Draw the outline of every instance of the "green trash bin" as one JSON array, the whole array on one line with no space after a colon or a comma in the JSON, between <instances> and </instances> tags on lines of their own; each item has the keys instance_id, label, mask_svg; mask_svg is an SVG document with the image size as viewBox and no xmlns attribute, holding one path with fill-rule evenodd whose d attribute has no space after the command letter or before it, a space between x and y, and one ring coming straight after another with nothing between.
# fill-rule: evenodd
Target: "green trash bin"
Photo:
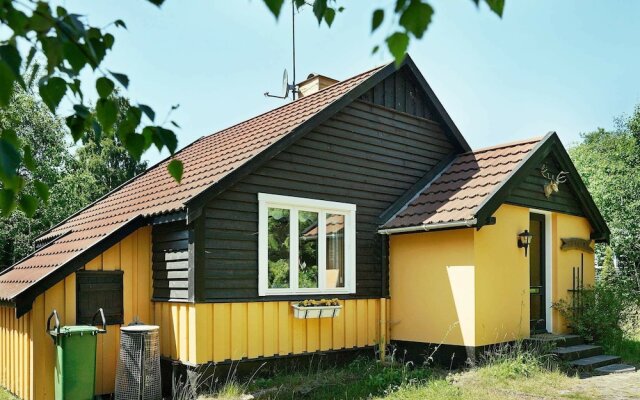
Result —
<instances>
[{"instance_id":1,"label":"green trash bin","mask_svg":"<svg viewBox=\"0 0 640 400\"><path fill-rule=\"evenodd\" d=\"M99 309L93 317L93 323L98 315L102 318L102 329L89 325L67 326L60 327L57 311L54 309L47 321L47 331L52 338L56 347L56 362L54 374L55 386L55 400L67 399L82 400L93 400L95 393L95 379L97 334L106 333L106 325L103 310ZM50 322L55 317L55 325L51 330Z\"/></svg>"}]
</instances>

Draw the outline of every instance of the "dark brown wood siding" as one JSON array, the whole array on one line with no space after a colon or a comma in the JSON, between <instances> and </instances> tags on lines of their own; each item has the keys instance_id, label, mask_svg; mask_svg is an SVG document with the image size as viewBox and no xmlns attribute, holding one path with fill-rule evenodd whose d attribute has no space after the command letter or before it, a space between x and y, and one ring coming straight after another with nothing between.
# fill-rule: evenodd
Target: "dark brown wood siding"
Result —
<instances>
[{"instance_id":1,"label":"dark brown wood siding","mask_svg":"<svg viewBox=\"0 0 640 400\"><path fill-rule=\"evenodd\" d=\"M432 119L437 119L437 112L411 73L404 67L396 73L391 75L375 86L360 97L360 100L379 105L423 118Z\"/></svg>"},{"instance_id":2,"label":"dark brown wood siding","mask_svg":"<svg viewBox=\"0 0 640 400\"><path fill-rule=\"evenodd\" d=\"M276 300L273 296L258 298L258 192L357 204L356 228L357 290L355 297L378 297L386 295L386 274L383 270L383 257L382 238L377 233L380 215L395 201L439 162L452 154L453 148L439 124L432 121L358 100L210 202L204 210L205 226L204 254L198 250L196 255L203 256L202 271L197 271L196 301L261 300Z\"/></svg>"},{"instance_id":3,"label":"dark brown wood siding","mask_svg":"<svg viewBox=\"0 0 640 400\"><path fill-rule=\"evenodd\" d=\"M561 168L553 156L548 156L543 162L531 169L524 180L512 190L506 201L508 203L544 210L560 212L580 216L584 216L584 212L576 194L568 183L563 183L559 185L559 191L553 194L547 199L544 193L544 186L550 181L541 175L541 169L542 164L546 164L551 174L556 175ZM575 179L571 175L567 175L567 180Z\"/></svg>"},{"instance_id":4,"label":"dark brown wood siding","mask_svg":"<svg viewBox=\"0 0 640 400\"><path fill-rule=\"evenodd\" d=\"M190 233L184 221L170 223L153 226L152 237L153 298L157 300L189 300L189 282L190 264L189 255Z\"/></svg>"}]
</instances>

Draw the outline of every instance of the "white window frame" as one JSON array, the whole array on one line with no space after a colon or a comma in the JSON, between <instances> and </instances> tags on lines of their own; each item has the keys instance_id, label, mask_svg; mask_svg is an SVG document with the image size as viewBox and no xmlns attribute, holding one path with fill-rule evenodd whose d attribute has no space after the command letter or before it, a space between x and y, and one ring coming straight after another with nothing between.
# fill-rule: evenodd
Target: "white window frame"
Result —
<instances>
[{"instance_id":1,"label":"white window frame","mask_svg":"<svg viewBox=\"0 0 640 400\"><path fill-rule=\"evenodd\" d=\"M352 204L264 193L258 193L259 211L259 228L258 232L259 248L259 279L258 292L259 296L286 295L297 295L350 294L356 291L356 205ZM268 208L280 208L290 210L290 241L289 266L290 288L268 288ZM318 288L298 288L298 214L300 210L318 212ZM343 288L326 288L326 214L341 214L345 216L345 232L344 236L345 248L344 273L345 283Z\"/></svg>"}]
</instances>

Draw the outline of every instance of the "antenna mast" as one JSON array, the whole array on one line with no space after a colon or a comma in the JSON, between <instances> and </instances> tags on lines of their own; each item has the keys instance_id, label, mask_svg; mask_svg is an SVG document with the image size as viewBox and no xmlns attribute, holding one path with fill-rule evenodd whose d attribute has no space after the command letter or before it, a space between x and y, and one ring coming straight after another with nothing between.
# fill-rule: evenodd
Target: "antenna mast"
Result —
<instances>
[{"instance_id":1,"label":"antenna mast","mask_svg":"<svg viewBox=\"0 0 640 400\"><path fill-rule=\"evenodd\" d=\"M267 97L272 97L277 98L284 99L288 98L289 92L291 90L293 100L295 101L297 92L296 87L296 65L295 42L295 0L291 0L292 20L292 50L293 72L293 79L292 84L288 84L287 72L286 68L284 71L283 82L283 95L274 95L267 92L263 93Z\"/></svg>"},{"instance_id":2,"label":"antenna mast","mask_svg":"<svg viewBox=\"0 0 640 400\"><path fill-rule=\"evenodd\" d=\"M292 95L294 102L296 98L296 87L295 89L296 81L296 56L295 49L296 51L295 44L295 0L291 0L292 8L292 38L293 72L293 80L292 87L293 85Z\"/></svg>"}]
</instances>

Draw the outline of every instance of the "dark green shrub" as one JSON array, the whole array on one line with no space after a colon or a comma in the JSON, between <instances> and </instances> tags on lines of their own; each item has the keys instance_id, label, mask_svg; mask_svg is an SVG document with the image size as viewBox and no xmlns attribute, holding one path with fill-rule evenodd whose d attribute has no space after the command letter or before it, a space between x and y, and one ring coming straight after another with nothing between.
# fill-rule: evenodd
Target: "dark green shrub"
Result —
<instances>
[{"instance_id":1,"label":"dark green shrub","mask_svg":"<svg viewBox=\"0 0 640 400\"><path fill-rule=\"evenodd\" d=\"M561 300L553 305L565 319L573 331L588 341L607 342L611 343L621 341L626 333L636 331L639 325L638 308L640 297L633 284L620 276L608 276L607 279L599 279L595 286L584 289L578 298L580 302L576 305L572 299Z\"/></svg>"}]
</instances>

